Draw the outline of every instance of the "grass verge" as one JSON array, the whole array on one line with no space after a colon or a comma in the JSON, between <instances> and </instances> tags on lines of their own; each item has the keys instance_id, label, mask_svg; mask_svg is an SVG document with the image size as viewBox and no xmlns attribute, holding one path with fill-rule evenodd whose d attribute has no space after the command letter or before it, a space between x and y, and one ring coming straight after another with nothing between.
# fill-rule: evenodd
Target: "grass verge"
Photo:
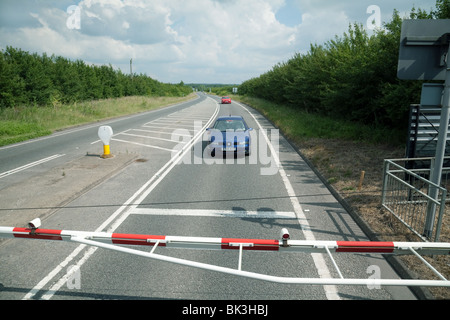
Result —
<instances>
[{"instance_id":1,"label":"grass verge","mask_svg":"<svg viewBox=\"0 0 450 320\"><path fill-rule=\"evenodd\" d=\"M263 100L237 96L231 97L251 106L263 114L280 129L283 133L309 161L334 190L371 229L378 239L385 241L404 241L421 242L422 240L417 237L391 214L381 207L382 176L384 159L404 158L405 140L401 138L407 134L388 130L373 129L369 126L357 125L347 122L296 111L291 108L274 104ZM421 279L438 279L435 274L414 256L400 256L401 261ZM448 279L450 275L450 255L425 257L431 264ZM449 211L447 208L441 233L440 242L450 242ZM430 288L429 290L435 299L450 299L450 290L446 288Z\"/></svg>"},{"instance_id":2,"label":"grass verge","mask_svg":"<svg viewBox=\"0 0 450 320\"><path fill-rule=\"evenodd\" d=\"M176 103L191 99L195 96L193 94L185 97L156 97L136 96L74 103L65 105L59 104L52 106L39 107L35 106L29 107L26 106L13 108L0 109L0 146L11 144L42 136L48 135L53 132L75 126L136 113L153 110Z\"/></svg>"}]
</instances>

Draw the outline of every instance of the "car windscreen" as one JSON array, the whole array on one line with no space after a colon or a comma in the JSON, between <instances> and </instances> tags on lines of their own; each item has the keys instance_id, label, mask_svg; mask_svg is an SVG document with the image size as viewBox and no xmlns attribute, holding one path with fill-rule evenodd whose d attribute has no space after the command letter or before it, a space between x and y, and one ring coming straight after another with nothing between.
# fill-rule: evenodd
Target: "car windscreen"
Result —
<instances>
[{"instance_id":1,"label":"car windscreen","mask_svg":"<svg viewBox=\"0 0 450 320\"><path fill-rule=\"evenodd\" d=\"M215 129L223 132L228 130L231 131L245 131L246 129L244 122L241 120L220 120L215 123L214 128Z\"/></svg>"}]
</instances>

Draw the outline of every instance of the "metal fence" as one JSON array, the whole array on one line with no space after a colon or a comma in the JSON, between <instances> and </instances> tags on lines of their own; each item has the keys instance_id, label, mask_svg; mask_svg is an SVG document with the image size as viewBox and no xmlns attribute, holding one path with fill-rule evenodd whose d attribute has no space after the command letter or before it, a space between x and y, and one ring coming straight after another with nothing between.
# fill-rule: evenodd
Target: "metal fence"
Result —
<instances>
[{"instance_id":1,"label":"metal fence","mask_svg":"<svg viewBox=\"0 0 450 320\"><path fill-rule=\"evenodd\" d=\"M407 159L385 160L384 165L382 199L382 206L391 213L424 241L439 241L445 210L445 202L448 201L447 196L447 190L445 186L450 182L447 178L450 173L450 168L443 168L442 182L440 186L433 183L429 180L430 174L433 168L434 158L419 158L411 159ZM430 192L433 188L437 190L437 198L430 197Z\"/></svg>"}]
</instances>

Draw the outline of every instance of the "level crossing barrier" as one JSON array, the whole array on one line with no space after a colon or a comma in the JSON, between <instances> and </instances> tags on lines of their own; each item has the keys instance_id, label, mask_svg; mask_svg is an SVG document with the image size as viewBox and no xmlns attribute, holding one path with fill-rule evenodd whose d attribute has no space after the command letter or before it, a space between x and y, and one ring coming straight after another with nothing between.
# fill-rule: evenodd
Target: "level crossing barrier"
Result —
<instances>
[{"instance_id":1,"label":"level crossing barrier","mask_svg":"<svg viewBox=\"0 0 450 320\"><path fill-rule=\"evenodd\" d=\"M286 228L281 230L280 239L248 239L204 237L188 237L113 233L44 229L39 228L40 220L37 224L30 224L28 228L16 227L0 227L0 238L30 239L56 241L69 241L162 261L213 271L271 282L289 284L318 285L403 286L440 287L450 287L450 282L429 263L421 255L450 255L450 243L428 242L395 242L349 241L322 241L292 240ZM404 279L364 279L344 278L332 254L340 254L340 253L393 254L400 255L407 254L416 256L429 268L436 274L439 280ZM300 252L327 254L338 274L339 278L312 278L282 277L256 273L242 270L243 251L257 251L291 253ZM156 248L198 249L203 250L238 250L238 263L236 269L167 256L155 253ZM150 252L134 249L129 246L147 246L152 247Z\"/></svg>"}]
</instances>

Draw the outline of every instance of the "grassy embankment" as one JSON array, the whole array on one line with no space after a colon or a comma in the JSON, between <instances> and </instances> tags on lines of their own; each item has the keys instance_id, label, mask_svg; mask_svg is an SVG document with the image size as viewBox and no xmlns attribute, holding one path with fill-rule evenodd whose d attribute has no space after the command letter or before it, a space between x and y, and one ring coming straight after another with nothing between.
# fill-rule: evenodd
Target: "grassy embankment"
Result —
<instances>
[{"instance_id":1,"label":"grassy embankment","mask_svg":"<svg viewBox=\"0 0 450 320\"><path fill-rule=\"evenodd\" d=\"M26 106L11 108L0 109L0 146L11 144L51 134L53 132L74 126L90 123L106 119L152 110L187 100L192 99L194 95L190 95L182 98L178 97L155 97L137 96L93 101L79 102L65 105L59 104L52 106Z\"/></svg>"}]
</instances>

